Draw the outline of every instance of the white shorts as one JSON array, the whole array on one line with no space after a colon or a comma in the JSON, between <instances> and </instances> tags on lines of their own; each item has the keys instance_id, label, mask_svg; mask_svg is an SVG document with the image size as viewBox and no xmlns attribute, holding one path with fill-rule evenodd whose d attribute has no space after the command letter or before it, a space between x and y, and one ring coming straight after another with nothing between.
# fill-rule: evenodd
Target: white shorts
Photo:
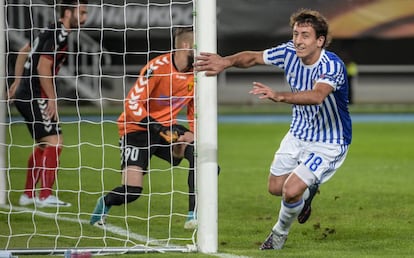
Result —
<instances>
[{"instance_id":1,"label":"white shorts","mask_svg":"<svg viewBox=\"0 0 414 258\"><path fill-rule=\"evenodd\" d=\"M332 144L317 142L307 142L296 138L291 133L287 133L283 139L278 150L276 152L270 168L270 174L277 176L288 174L293 172L301 178L308 186L315 183L322 184L331 178L339 167L343 164L347 154L349 145Z\"/></svg>"}]
</instances>

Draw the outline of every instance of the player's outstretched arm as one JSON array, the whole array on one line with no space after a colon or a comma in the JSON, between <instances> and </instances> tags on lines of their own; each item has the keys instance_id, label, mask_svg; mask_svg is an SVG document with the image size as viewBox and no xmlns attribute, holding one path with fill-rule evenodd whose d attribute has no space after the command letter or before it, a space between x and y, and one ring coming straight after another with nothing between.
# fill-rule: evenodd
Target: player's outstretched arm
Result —
<instances>
[{"instance_id":1,"label":"player's outstretched arm","mask_svg":"<svg viewBox=\"0 0 414 258\"><path fill-rule=\"evenodd\" d=\"M206 76L214 76L218 74L227 68L232 66L230 58L222 57L218 54L202 52L199 56L197 56L195 60L196 62L193 64L195 71L202 72L202 71L206 72Z\"/></svg>"},{"instance_id":2,"label":"player's outstretched arm","mask_svg":"<svg viewBox=\"0 0 414 258\"><path fill-rule=\"evenodd\" d=\"M232 55L224 57L217 54L211 53L202 52L199 56L196 57L196 61L194 64L194 69L199 72L205 71L207 76L214 76L218 74L224 70L230 67L247 68L259 64L264 64L263 55L263 51L245 51Z\"/></svg>"},{"instance_id":3,"label":"player's outstretched arm","mask_svg":"<svg viewBox=\"0 0 414 258\"><path fill-rule=\"evenodd\" d=\"M268 86L264 84L257 82L253 82L253 87L249 92L249 93L254 95L258 95L259 99L269 99L276 102L279 102L279 99L276 98L277 96L276 92L275 92Z\"/></svg>"},{"instance_id":4,"label":"player's outstretched arm","mask_svg":"<svg viewBox=\"0 0 414 258\"><path fill-rule=\"evenodd\" d=\"M291 104L304 105L320 105L329 94L333 91L333 87L328 84L324 83L317 83L312 90L303 91L297 92L280 92L274 91L268 86L259 82L253 82L253 88L249 93L254 95L258 95L260 99L267 99L271 100L275 102L282 102Z\"/></svg>"}]
</instances>

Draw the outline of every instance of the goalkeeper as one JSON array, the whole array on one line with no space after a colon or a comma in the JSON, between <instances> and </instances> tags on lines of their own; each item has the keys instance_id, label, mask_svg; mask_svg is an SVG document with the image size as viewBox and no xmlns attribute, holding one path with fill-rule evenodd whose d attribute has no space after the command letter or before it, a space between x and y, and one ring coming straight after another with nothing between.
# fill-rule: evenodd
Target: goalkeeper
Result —
<instances>
[{"instance_id":1,"label":"goalkeeper","mask_svg":"<svg viewBox=\"0 0 414 258\"><path fill-rule=\"evenodd\" d=\"M192 65L194 60L193 45L193 29L189 27L175 29L174 34L175 46L176 50L159 56L153 59L141 70L140 75L128 94L124 104L124 112L118 117L118 126L120 138L122 178L122 185L116 187L106 195L99 198L90 220L90 224L104 225L106 215L112 206L117 206L132 202L138 199L143 189L143 178L146 173L150 160L153 155L165 160L175 166L179 164L184 157L189 161L188 185L189 189L189 213L183 228L190 229L196 228L196 220L194 211L195 205L194 182L194 78ZM187 116L189 123L189 129L177 123L177 115L185 106L187 110Z\"/></svg>"}]
</instances>

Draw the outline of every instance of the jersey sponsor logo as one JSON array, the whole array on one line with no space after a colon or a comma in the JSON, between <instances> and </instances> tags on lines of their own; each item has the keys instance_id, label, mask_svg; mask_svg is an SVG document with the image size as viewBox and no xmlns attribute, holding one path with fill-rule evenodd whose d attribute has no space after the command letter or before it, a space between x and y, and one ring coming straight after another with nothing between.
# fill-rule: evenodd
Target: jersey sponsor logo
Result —
<instances>
[{"instance_id":1,"label":"jersey sponsor logo","mask_svg":"<svg viewBox=\"0 0 414 258\"><path fill-rule=\"evenodd\" d=\"M157 101L157 104L161 106L170 106L174 108L178 107L182 107L184 106L186 101L189 98L187 97L173 97L164 95L160 95Z\"/></svg>"},{"instance_id":2,"label":"jersey sponsor logo","mask_svg":"<svg viewBox=\"0 0 414 258\"><path fill-rule=\"evenodd\" d=\"M319 77L320 79L334 81L334 79L335 81L334 76L326 74L321 74Z\"/></svg>"},{"instance_id":3,"label":"jersey sponsor logo","mask_svg":"<svg viewBox=\"0 0 414 258\"><path fill-rule=\"evenodd\" d=\"M188 83L187 88L190 93L193 89L194 87L194 82L192 81Z\"/></svg>"},{"instance_id":4,"label":"jersey sponsor logo","mask_svg":"<svg viewBox=\"0 0 414 258\"><path fill-rule=\"evenodd\" d=\"M184 75L180 75L178 74L177 73L176 78L182 80L186 80L187 78L188 77Z\"/></svg>"}]
</instances>

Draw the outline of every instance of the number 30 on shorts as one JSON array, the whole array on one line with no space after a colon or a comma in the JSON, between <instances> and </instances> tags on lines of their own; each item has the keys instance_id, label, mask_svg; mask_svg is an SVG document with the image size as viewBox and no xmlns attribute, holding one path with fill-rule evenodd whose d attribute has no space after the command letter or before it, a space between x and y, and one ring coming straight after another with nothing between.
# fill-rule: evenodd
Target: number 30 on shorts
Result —
<instances>
[{"instance_id":1,"label":"number 30 on shorts","mask_svg":"<svg viewBox=\"0 0 414 258\"><path fill-rule=\"evenodd\" d=\"M310 153L308 158L305 162L304 164L313 172L315 172L318 168L321 163L322 165L323 159L320 157L315 155L315 153Z\"/></svg>"}]
</instances>

